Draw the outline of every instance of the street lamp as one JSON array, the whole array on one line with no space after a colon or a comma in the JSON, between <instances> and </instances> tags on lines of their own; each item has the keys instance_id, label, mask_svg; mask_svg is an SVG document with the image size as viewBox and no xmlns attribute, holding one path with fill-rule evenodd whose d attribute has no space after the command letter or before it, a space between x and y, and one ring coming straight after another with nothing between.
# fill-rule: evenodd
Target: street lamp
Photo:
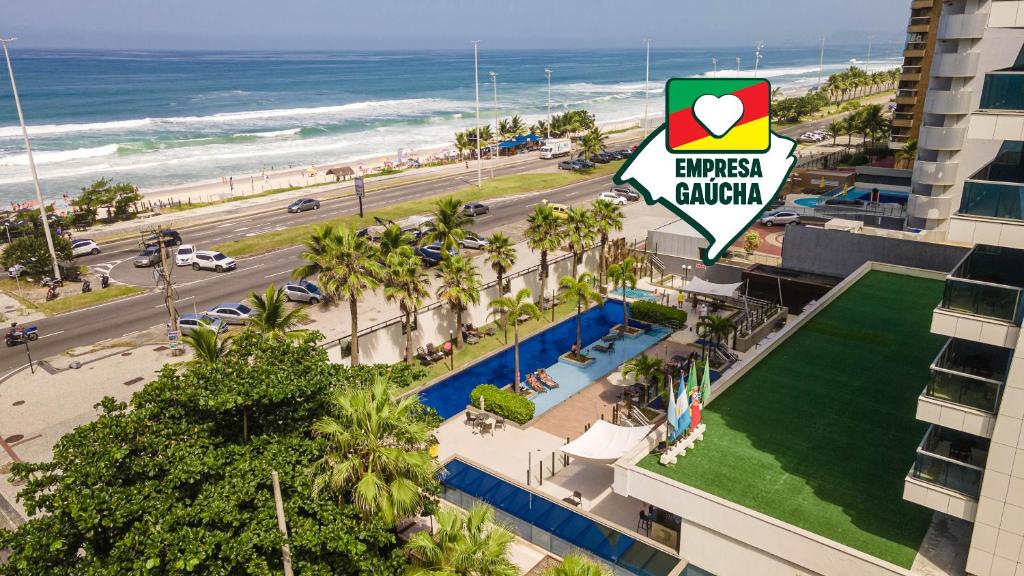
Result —
<instances>
[{"instance_id":1,"label":"street lamp","mask_svg":"<svg viewBox=\"0 0 1024 576\"><path fill-rule=\"evenodd\" d=\"M764 41L759 41L755 49L755 58L754 73L754 77L757 77L757 72L760 61L762 57L761 52L764 46Z\"/></svg>"},{"instance_id":2,"label":"street lamp","mask_svg":"<svg viewBox=\"0 0 1024 576\"><path fill-rule=\"evenodd\" d=\"M8 44L17 38L0 38L0 44L2 44L11 83L20 125L25 143L28 161L34 184L37 201L39 205L43 227L49 253L51 257L53 268L54 280L61 280L61 274L52 239L36 167L20 101L8 48Z\"/></svg>"},{"instance_id":3,"label":"street lamp","mask_svg":"<svg viewBox=\"0 0 1024 576\"><path fill-rule=\"evenodd\" d=\"M477 186L482 187L482 160L480 142L480 101L479 86L478 63L478 47L480 40L472 41L474 49L474 69L475 89L476 111L476 140L477 162Z\"/></svg>"},{"instance_id":4,"label":"street lamp","mask_svg":"<svg viewBox=\"0 0 1024 576\"><path fill-rule=\"evenodd\" d=\"M717 58L713 57L712 56L713 70L713 77L717 77L717 65L718 63Z\"/></svg>"},{"instance_id":5,"label":"street lamp","mask_svg":"<svg viewBox=\"0 0 1024 576\"><path fill-rule=\"evenodd\" d=\"M500 140L499 129L499 123L497 103L497 73L492 71L489 74L491 78L493 90L493 109L495 124L494 134L495 148L493 152L495 163L498 159L498 144ZM493 179L494 162L491 162L491 178Z\"/></svg>"},{"instance_id":6,"label":"street lamp","mask_svg":"<svg viewBox=\"0 0 1024 576\"><path fill-rule=\"evenodd\" d=\"M544 71L547 79L547 110L548 114L547 123L547 133L546 137L550 140L551 112L551 78L552 70L545 67Z\"/></svg>"}]
</instances>

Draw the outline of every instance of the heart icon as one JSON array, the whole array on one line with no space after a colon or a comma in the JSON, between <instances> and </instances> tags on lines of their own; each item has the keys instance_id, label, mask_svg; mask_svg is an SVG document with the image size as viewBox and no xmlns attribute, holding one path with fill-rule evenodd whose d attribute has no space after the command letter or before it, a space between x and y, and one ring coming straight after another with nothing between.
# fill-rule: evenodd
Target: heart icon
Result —
<instances>
[{"instance_id":1,"label":"heart icon","mask_svg":"<svg viewBox=\"0 0 1024 576\"><path fill-rule=\"evenodd\" d=\"M742 117L744 109L742 101L736 96L732 94L727 94L719 97L709 94L705 94L697 99L693 106L693 113L698 122L712 135L717 138L724 136Z\"/></svg>"}]
</instances>

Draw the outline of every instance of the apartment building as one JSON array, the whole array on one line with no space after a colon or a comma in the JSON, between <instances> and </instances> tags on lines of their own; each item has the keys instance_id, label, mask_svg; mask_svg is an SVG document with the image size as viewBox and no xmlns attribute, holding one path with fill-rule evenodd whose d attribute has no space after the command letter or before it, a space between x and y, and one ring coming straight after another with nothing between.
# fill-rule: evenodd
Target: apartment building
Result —
<instances>
[{"instance_id":1,"label":"apartment building","mask_svg":"<svg viewBox=\"0 0 1024 576\"><path fill-rule=\"evenodd\" d=\"M904 58L898 85L889 144L894 148L902 148L908 140L917 139L924 112L925 95L928 87L930 70L934 52L940 16L943 4L940 0L913 0L910 7L910 17L907 28L907 39L903 54Z\"/></svg>"},{"instance_id":2,"label":"apartment building","mask_svg":"<svg viewBox=\"0 0 1024 576\"><path fill-rule=\"evenodd\" d=\"M914 172L913 190L909 200L906 227L931 240L1024 248L1024 204L1021 199L1024 188L1024 166L1021 153L1024 131L1024 2L1017 0L952 0L944 3L937 31Z\"/></svg>"}]
</instances>

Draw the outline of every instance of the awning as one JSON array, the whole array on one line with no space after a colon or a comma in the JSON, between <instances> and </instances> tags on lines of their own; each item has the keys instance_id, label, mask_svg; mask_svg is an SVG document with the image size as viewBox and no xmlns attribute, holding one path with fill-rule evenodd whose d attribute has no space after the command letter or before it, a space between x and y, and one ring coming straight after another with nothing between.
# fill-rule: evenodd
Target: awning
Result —
<instances>
[{"instance_id":1,"label":"awning","mask_svg":"<svg viewBox=\"0 0 1024 576\"><path fill-rule=\"evenodd\" d=\"M530 134L516 137L499 143L498 146L501 148L511 148L521 146L533 142L537 142L541 139L534 134Z\"/></svg>"},{"instance_id":2,"label":"awning","mask_svg":"<svg viewBox=\"0 0 1024 576\"><path fill-rule=\"evenodd\" d=\"M354 171L351 167L347 166L343 166L332 168L326 171L326 174L338 176L342 177L354 175Z\"/></svg>"},{"instance_id":3,"label":"awning","mask_svg":"<svg viewBox=\"0 0 1024 576\"><path fill-rule=\"evenodd\" d=\"M628 427L618 426L603 420L599 420L593 424L589 430L572 442L562 447L560 451L571 456L595 463L609 464L614 462L634 449L648 434L653 426Z\"/></svg>"},{"instance_id":4,"label":"awning","mask_svg":"<svg viewBox=\"0 0 1024 576\"><path fill-rule=\"evenodd\" d=\"M683 290L684 292L721 297L734 297L736 292L743 283L721 284L713 283L698 277L687 282Z\"/></svg>"}]
</instances>

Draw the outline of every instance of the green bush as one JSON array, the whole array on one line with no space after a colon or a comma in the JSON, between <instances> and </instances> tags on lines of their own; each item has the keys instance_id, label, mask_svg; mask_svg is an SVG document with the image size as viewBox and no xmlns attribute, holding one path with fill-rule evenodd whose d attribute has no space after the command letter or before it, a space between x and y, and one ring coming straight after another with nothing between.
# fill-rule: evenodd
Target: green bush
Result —
<instances>
[{"instance_id":1,"label":"green bush","mask_svg":"<svg viewBox=\"0 0 1024 576\"><path fill-rule=\"evenodd\" d=\"M672 307L650 302L639 300L631 303L630 306L631 317L639 321L668 326L674 328L680 328L685 324L687 317L687 312Z\"/></svg>"},{"instance_id":2,"label":"green bush","mask_svg":"<svg viewBox=\"0 0 1024 576\"><path fill-rule=\"evenodd\" d=\"M524 424L534 417L535 405L527 398L510 390L500 389L491 384L481 384L473 389L470 396L472 405L479 408L481 396L483 397L486 411L520 424Z\"/></svg>"}]
</instances>

